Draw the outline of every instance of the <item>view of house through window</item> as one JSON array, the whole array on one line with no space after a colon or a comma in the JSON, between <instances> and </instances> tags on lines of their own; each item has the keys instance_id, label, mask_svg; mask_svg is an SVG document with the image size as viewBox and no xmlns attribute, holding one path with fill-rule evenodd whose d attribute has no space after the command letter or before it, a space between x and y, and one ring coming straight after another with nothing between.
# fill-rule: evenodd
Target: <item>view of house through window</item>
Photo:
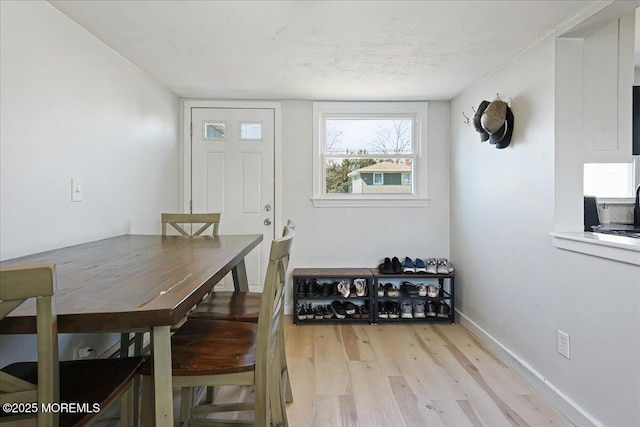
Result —
<instances>
[{"instance_id":1,"label":"view of house through window","mask_svg":"<svg viewBox=\"0 0 640 427\"><path fill-rule=\"evenodd\" d=\"M604 198L624 198L633 197L635 193L633 178L633 168L632 163L592 163L584 165L584 194Z\"/></svg>"},{"instance_id":2,"label":"view of house through window","mask_svg":"<svg viewBox=\"0 0 640 427\"><path fill-rule=\"evenodd\" d=\"M323 153L325 170L325 194L363 194L367 193L394 194L413 193L412 177L415 163L414 117L337 117L325 116L324 129Z\"/></svg>"}]
</instances>

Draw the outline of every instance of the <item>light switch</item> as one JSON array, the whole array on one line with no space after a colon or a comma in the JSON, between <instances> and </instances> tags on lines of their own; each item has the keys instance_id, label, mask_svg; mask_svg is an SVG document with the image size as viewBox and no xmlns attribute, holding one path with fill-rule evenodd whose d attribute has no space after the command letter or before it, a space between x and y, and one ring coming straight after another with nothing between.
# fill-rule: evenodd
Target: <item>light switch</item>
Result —
<instances>
[{"instance_id":1,"label":"light switch","mask_svg":"<svg viewBox=\"0 0 640 427\"><path fill-rule=\"evenodd\" d=\"M72 188L71 201L74 202L82 202L83 200L83 188L82 184L80 180L76 178L72 178Z\"/></svg>"}]
</instances>

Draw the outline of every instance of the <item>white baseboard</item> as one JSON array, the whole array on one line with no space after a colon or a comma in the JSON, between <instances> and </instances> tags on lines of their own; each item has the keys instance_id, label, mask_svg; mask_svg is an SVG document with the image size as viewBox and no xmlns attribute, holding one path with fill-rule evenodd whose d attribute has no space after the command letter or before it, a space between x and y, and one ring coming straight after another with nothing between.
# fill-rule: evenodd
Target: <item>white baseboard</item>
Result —
<instances>
[{"instance_id":1,"label":"white baseboard","mask_svg":"<svg viewBox=\"0 0 640 427\"><path fill-rule=\"evenodd\" d=\"M550 382L539 372L467 316L463 313L457 310L455 310L460 323L484 344L488 347L508 366L519 374L540 393L559 411L578 427L606 427Z\"/></svg>"}]
</instances>

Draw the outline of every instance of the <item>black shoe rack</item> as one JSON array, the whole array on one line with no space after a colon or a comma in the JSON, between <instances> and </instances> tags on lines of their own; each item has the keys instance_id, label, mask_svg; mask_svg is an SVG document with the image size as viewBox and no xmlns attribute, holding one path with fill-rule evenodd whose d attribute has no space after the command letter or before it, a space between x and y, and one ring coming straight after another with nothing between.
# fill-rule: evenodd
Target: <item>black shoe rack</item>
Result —
<instances>
[{"instance_id":1,"label":"black shoe rack","mask_svg":"<svg viewBox=\"0 0 640 427\"><path fill-rule=\"evenodd\" d=\"M360 268L295 268L293 272L293 296L294 306L293 323L359 322L367 322L373 325L380 323L409 322L444 322L455 323L454 274L432 274L422 273L382 274L378 269ZM316 308L330 306L335 300L344 305L347 301L360 307L366 306L370 312L364 316L345 315L341 320L335 316L316 318ZM347 281L351 287L356 279L365 279L367 294L359 297L352 291L347 299L333 289L336 283ZM421 296L413 292L402 292L412 287L401 287L405 281L417 286L422 285L434 285L437 289L437 294ZM424 304L425 310L425 317L416 317L412 310L411 317L403 317L400 308L403 302L407 302L414 306ZM298 315L300 308L309 308L315 314L310 319L306 313ZM389 314L385 318L383 313L394 309L398 310L398 317ZM392 286L397 292L397 296L388 291ZM428 311L430 306L435 311ZM383 290L378 294L379 288Z\"/></svg>"}]
</instances>

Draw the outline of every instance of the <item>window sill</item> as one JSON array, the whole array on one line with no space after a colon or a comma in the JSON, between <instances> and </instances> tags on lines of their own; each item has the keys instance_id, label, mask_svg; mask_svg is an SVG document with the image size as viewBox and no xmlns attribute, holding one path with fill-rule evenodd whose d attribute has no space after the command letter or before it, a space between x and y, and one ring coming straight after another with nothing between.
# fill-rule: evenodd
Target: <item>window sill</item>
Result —
<instances>
[{"instance_id":1,"label":"window sill","mask_svg":"<svg viewBox=\"0 0 640 427\"><path fill-rule=\"evenodd\" d=\"M553 246L562 249L617 261L640 266L640 239L618 236L587 232L555 232L551 234L553 241Z\"/></svg>"},{"instance_id":2,"label":"window sill","mask_svg":"<svg viewBox=\"0 0 640 427\"><path fill-rule=\"evenodd\" d=\"M364 208L379 207L425 207L429 205L429 198L394 198L390 197L386 198L365 198L343 197L315 197L311 199L314 207L360 207Z\"/></svg>"},{"instance_id":3,"label":"window sill","mask_svg":"<svg viewBox=\"0 0 640 427\"><path fill-rule=\"evenodd\" d=\"M602 198L598 197L597 200L598 205L607 204L626 204L633 205L635 201L635 199L630 197L628 198Z\"/></svg>"}]
</instances>

